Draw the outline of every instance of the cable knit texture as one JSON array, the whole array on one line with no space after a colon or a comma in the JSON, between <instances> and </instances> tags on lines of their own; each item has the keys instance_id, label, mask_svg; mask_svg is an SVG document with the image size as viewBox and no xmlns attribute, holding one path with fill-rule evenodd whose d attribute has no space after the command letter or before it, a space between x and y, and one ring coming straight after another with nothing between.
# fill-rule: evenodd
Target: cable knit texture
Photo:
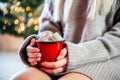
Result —
<instances>
[{"instance_id":1,"label":"cable knit texture","mask_svg":"<svg viewBox=\"0 0 120 80\"><path fill-rule=\"evenodd\" d=\"M21 46L18 52L22 61L27 65L30 66L30 65L28 61L28 57L26 53L27 53L26 48L30 43L30 41L32 38L36 38L38 36L36 35L32 35L26 38L26 39Z\"/></svg>"}]
</instances>

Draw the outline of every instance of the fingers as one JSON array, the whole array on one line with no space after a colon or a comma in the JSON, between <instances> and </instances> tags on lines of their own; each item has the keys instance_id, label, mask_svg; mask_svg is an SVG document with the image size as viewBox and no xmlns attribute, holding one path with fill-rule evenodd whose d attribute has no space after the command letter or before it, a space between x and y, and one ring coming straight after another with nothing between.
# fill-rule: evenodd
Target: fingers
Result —
<instances>
[{"instance_id":1,"label":"fingers","mask_svg":"<svg viewBox=\"0 0 120 80\"><path fill-rule=\"evenodd\" d=\"M31 66L36 66L37 64L37 62L33 62L29 64L31 64Z\"/></svg>"},{"instance_id":2,"label":"fingers","mask_svg":"<svg viewBox=\"0 0 120 80\"><path fill-rule=\"evenodd\" d=\"M36 66L37 65L37 61L38 62L42 59L40 58L30 58L32 57L28 58L28 61L32 66Z\"/></svg>"},{"instance_id":3,"label":"fingers","mask_svg":"<svg viewBox=\"0 0 120 80\"><path fill-rule=\"evenodd\" d=\"M32 38L30 42L30 45L28 46L34 46L36 42L34 41L37 39L33 38Z\"/></svg>"},{"instance_id":4,"label":"fingers","mask_svg":"<svg viewBox=\"0 0 120 80\"><path fill-rule=\"evenodd\" d=\"M27 53L28 57L34 58L32 57L38 58L36 57L41 57L41 54L39 53Z\"/></svg>"},{"instance_id":5,"label":"fingers","mask_svg":"<svg viewBox=\"0 0 120 80\"><path fill-rule=\"evenodd\" d=\"M27 52L30 52L28 53L33 52L40 52L40 50L38 48L34 47L32 46L34 46L36 42L35 43L35 38L32 38L30 42L29 46L27 46Z\"/></svg>"},{"instance_id":6,"label":"fingers","mask_svg":"<svg viewBox=\"0 0 120 80\"><path fill-rule=\"evenodd\" d=\"M40 61L41 58L28 58L28 60L31 64L32 63Z\"/></svg>"},{"instance_id":7,"label":"fingers","mask_svg":"<svg viewBox=\"0 0 120 80\"><path fill-rule=\"evenodd\" d=\"M46 72L46 73L53 74L54 75L64 71L65 69L66 71L67 63L67 57L63 59L55 62L43 62L42 65L43 66L45 67L39 68L42 70Z\"/></svg>"},{"instance_id":8,"label":"fingers","mask_svg":"<svg viewBox=\"0 0 120 80\"><path fill-rule=\"evenodd\" d=\"M36 42L35 43L35 38L32 38L29 45L28 45L26 50L27 50L28 61L31 65L32 66L36 66L37 65L37 61L38 63L41 59L41 57L40 50L36 47L32 47L34 46Z\"/></svg>"},{"instance_id":9,"label":"fingers","mask_svg":"<svg viewBox=\"0 0 120 80\"><path fill-rule=\"evenodd\" d=\"M28 61L32 66L36 64L37 65L36 63L40 61L41 59L41 53L40 55L39 51L35 50L35 48L31 49L33 50L32 52L30 48L27 52L28 60Z\"/></svg>"},{"instance_id":10,"label":"fingers","mask_svg":"<svg viewBox=\"0 0 120 80\"><path fill-rule=\"evenodd\" d=\"M40 68L40 69L50 74L54 74L52 75L57 74L64 71L65 70L66 70L67 65L68 57L66 57L62 59L55 62L43 62L42 65L44 67Z\"/></svg>"},{"instance_id":11,"label":"fingers","mask_svg":"<svg viewBox=\"0 0 120 80\"><path fill-rule=\"evenodd\" d=\"M65 70L65 66L59 68L53 69L42 68L40 69L50 74L53 74L54 75L64 71Z\"/></svg>"},{"instance_id":12,"label":"fingers","mask_svg":"<svg viewBox=\"0 0 120 80\"><path fill-rule=\"evenodd\" d=\"M30 53L35 52L40 52L40 50L39 49L35 47L27 46L27 52L32 52Z\"/></svg>"},{"instance_id":13,"label":"fingers","mask_svg":"<svg viewBox=\"0 0 120 80\"><path fill-rule=\"evenodd\" d=\"M40 61L41 59L41 54L39 53L27 53L28 57L28 62L32 65L36 65L34 64L38 65L36 63Z\"/></svg>"},{"instance_id":14,"label":"fingers","mask_svg":"<svg viewBox=\"0 0 120 80\"><path fill-rule=\"evenodd\" d=\"M44 63L40 64L46 68L58 68L66 65L68 60L67 57L65 58L55 62L42 62Z\"/></svg>"},{"instance_id":15,"label":"fingers","mask_svg":"<svg viewBox=\"0 0 120 80\"><path fill-rule=\"evenodd\" d=\"M67 48L65 48L61 50L59 56L58 54L57 60L63 59L67 54Z\"/></svg>"}]
</instances>

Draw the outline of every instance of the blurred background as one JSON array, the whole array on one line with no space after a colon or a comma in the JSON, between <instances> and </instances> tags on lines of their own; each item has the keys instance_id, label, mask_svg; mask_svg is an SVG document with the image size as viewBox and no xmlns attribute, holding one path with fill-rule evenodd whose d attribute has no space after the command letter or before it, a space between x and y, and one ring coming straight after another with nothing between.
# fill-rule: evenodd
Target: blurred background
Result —
<instances>
[{"instance_id":1,"label":"blurred background","mask_svg":"<svg viewBox=\"0 0 120 80\"><path fill-rule=\"evenodd\" d=\"M9 80L9 78L22 69L24 69L26 67L22 62L20 59L19 54L17 52L20 46L26 37L32 34L37 34L39 25L41 11L42 11L44 3L44 0L0 0L0 80Z\"/></svg>"}]
</instances>

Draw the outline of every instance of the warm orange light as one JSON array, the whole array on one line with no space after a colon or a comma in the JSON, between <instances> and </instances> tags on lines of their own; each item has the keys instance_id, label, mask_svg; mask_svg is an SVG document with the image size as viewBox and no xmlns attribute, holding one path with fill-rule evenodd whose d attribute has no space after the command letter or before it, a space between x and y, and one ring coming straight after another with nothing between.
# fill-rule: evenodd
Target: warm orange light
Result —
<instances>
[{"instance_id":1,"label":"warm orange light","mask_svg":"<svg viewBox=\"0 0 120 80\"><path fill-rule=\"evenodd\" d=\"M25 11L26 10L22 8L21 12L24 13Z\"/></svg>"},{"instance_id":2,"label":"warm orange light","mask_svg":"<svg viewBox=\"0 0 120 80\"><path fill-rule=\"evenodd\" d=\"M4 23L7 24L8 22L8 20L5 20Z\"/></svg>"},{"instance_id":3,"label":"warm orange light","mask_svg":"<svg viewBox=\"0 0 120 80\"><path fill-rule=\"evenodd\" d=\"M34 24L38 24L38 20L34 20L33 24L34 22Z\"/></svg>"},{"instance_id":4,"label":"warm orange light","mask_svg":"<svg viewBox=\"0 0 120 80\"><path fill-rule=\"evenodd\" d=\"M22 3L19 1L15 4L18 6Z\"/></svg>"},{"instance_id":5,"label":"warm orange light","mask_svg":"<svg viewBox=\"0 0 120 80\"><path fill-rule=\"evenodd\" d=\"M19 22L19 20L17 18L14 22L15 25L16 23L16 26Z\"/></svg>"},{"instance_id":6,"label":"warm orange light","mask_svg":"<svg viewBox=\"0 0 120 80\"><path fill-rule=\"evenodd\" d=\"M14 10L10 10L10 14L13 14L14 12Z\"/></svg>"},{"instance_id":7,"label":"warm orange light","mask_svg":"<svg viewBox=\"0 0 120 80\"><path fill-rule=\"evenodd\" d=\"M26 29L24 28L26 27L22 26L20 27L21 31L24 31Z\"/></svg>"},{"instance_id":8,"label":"warm orange light","mask_svg":"<svg viewBox=\"0 0 120 80\"><path fill-rule=\"evenodd\" d=\"M5 24L3 27L3 30L7 29L6 28Z\"/></svg>"},{"instance_id":9,"label":"warm orange light","mask_svg":"<svg viewBox=\"0 0 120 80\"><path fill-rule=\"evenodd\" d=\"M24 26L24 23L20 23L20 27Z\"/></svg>"},{"instance_id":10,"label":"warm orange light","mask_svg":"<svg viewBox=\"0 0 120 80\"><path fill-rule=\"evenodd\" d=\"M31 9L28 5L26 8L26 11L30 11Z\"/></svg>"},{"instance_id":11,"label":"warm orange light","mask_svg":"<svg viewBox=\"0 0 120 80\"><path fill-rule=\"evenodd\" d=\"M37 25L36 26L35 24L34 29L36 32L39 28L39 26Z\"/></svg>"},{"instance_id":12,"label":"warm orange light","mask_svg":"<svg viewBox=\"0 0 120 80\"><path fill-rule=\"evenodd\" d=\"M10 9L13 10L16 8L13 6L11 6Z\"/></svg>"},{"instance_id":13,"label":"warm orange light","mask_svg":"<svg viewBox=\"0 0 120 80\"><path fill-rule=\"evenodd\" d=\"M29 27L33 24L29 22L27 24L28 28Z\"/></svg>"},{"instance_id":14,"label":"warm orange light","mask_svg":"<svg viewBox=\"0 0 120 80\"><path fill-rule=\"evenodd\" d=\"M19 29L16 31L20 34L22 32L21 29Z\"/></svg>"},{"instance_id":15,"label":"warm orange light","mask_svg":"<svg viewBox=\"0 0 120 80\"><path fill-rule=\"evenodd\" d=\"M30 12L29 14L28 12L28 17L32 17L33 15L34 14Z\"/></svg>"},{"instance_id":16,"label":"warm orange light","mask_svg":"<svg viewBox=\"0 0 120 80\"><path fill-rule=\"evenodd\" d=\"M22 23L20 25L20 30L23 31L25 30L25 25L26 24Z\"/></svg>"}]
</instances>

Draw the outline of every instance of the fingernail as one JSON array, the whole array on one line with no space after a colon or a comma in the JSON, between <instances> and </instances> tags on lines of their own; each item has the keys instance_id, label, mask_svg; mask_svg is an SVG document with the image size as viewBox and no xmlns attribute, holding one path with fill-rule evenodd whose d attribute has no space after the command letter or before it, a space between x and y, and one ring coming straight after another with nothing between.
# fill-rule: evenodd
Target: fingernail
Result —
<instances>
[{"instance_id":1,"label":"fingernail","mask_svg":"<svg viewBox=\"0 0 120 80\"><path fill-rule=\"evenodd\" d=\"M36 61L40 61L40 58L37 58Z\"/></svg>"},{"instance_id":2,"label":"fingernail","mask_svg":"<svg viewBox=\"0 0 120 80\"><path fill-rule=\"evenodd\" d=\"M43 63L41 63L42 66L46 66L45 65L44 61Z\"/></svg>"},{"instance_id":3,"label":"fingernail","mask_svg":"<svg viewBox=\"0 0 120 80\"><path fill-rule=\"evenodd\" d=\"M41 63L41 65L44 65L44 63Z\"/></svg>"},{"instance_id":4,"label":"fingernail","mask_svg":"<svg viewBox=\"0 0 120 80\"><path fill-rule=\"evenodd\" d=\"M39 54L37 54L37 57L41 57L41 55Z\"/></svg>"},{"instance_id":5,"label":"fingernail","mask_svg":"<svg viewBox=\"0 0 120 80\"><path fill-rule=\"evenodd\" d=\"M57 60L60 60L60 56L59 57L58 55Z\"/></svg>"},{"instance_id":6,"label":"fingernail","mask_svg":"<svg viewBox=\"0 0 120 80\"><path fill-rule=\"evenodd\" d=\"M38 48L37 51L40 51Z\"/></svg>"}]
</instances>

